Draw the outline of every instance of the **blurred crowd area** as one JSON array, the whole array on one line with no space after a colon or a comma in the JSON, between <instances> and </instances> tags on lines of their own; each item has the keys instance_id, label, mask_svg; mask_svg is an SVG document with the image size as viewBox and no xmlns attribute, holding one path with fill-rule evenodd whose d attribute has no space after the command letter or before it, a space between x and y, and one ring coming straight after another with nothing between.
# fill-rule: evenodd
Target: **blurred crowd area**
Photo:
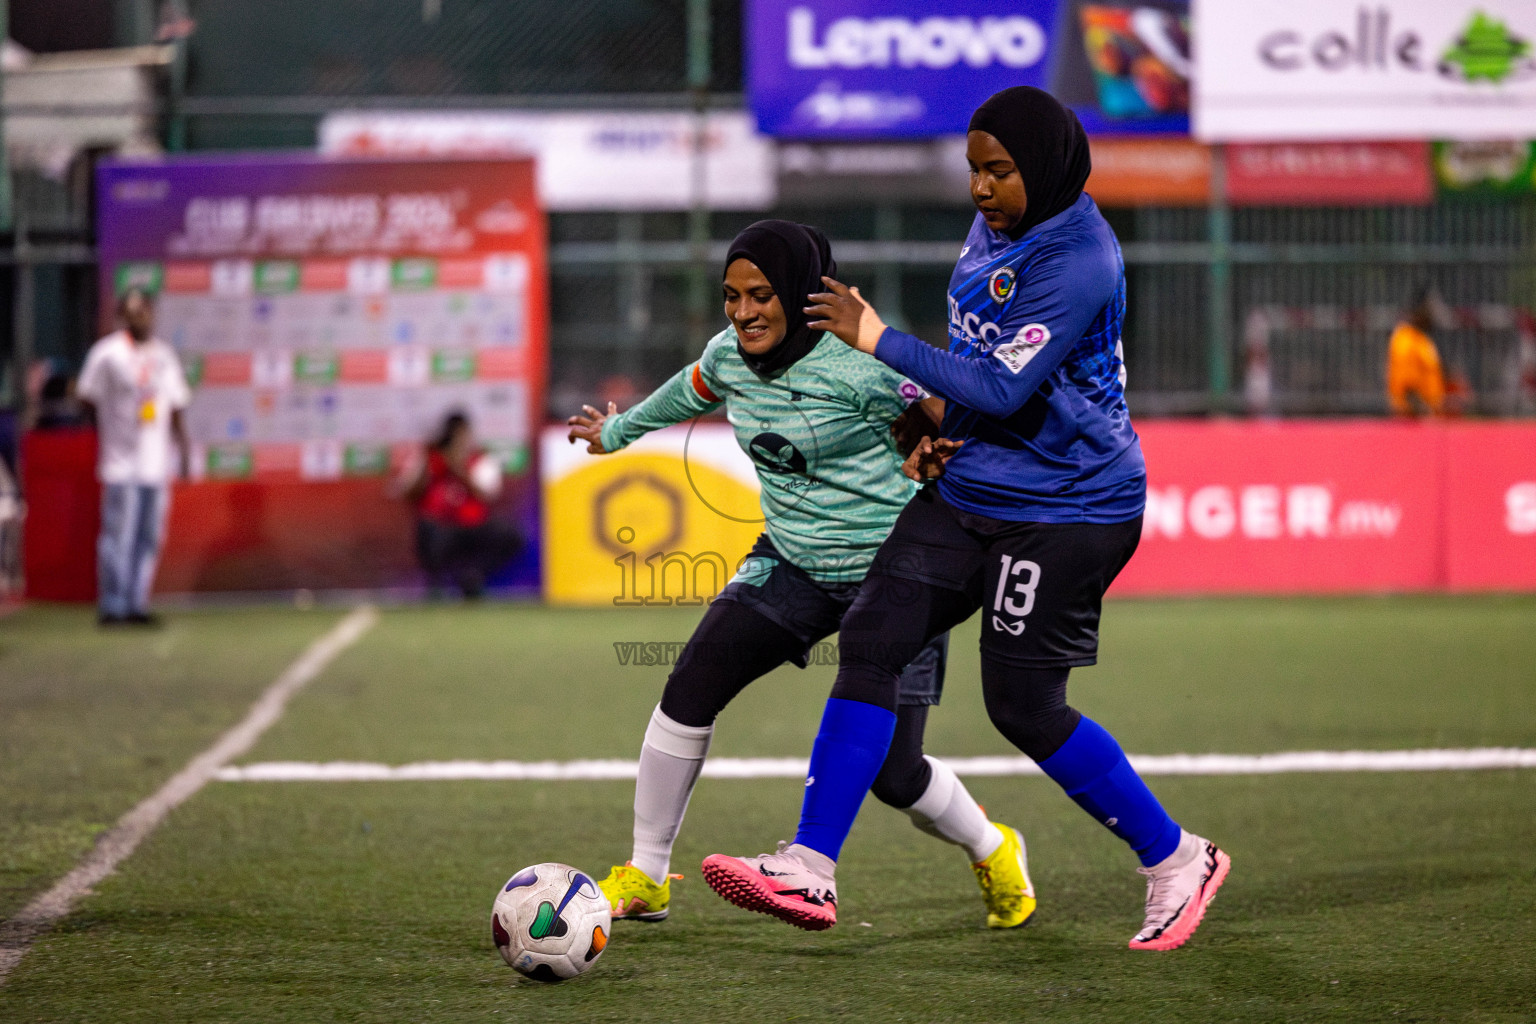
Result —
<instances>
[{"instance_id":1,"label":"blurred crowd area","mask_svg":"<svg viewBox=\"0 0 1536 1024\"><path fill-rule=\"evenodd\" d=\"M740 0L266 0L15 0L10 7L5 59L5 123L12 216L0 269L0 339L6 367L2 403L25 420L71 417L68 383L105 323L98 306L92 185L95 161L114 153L317 148L337 115L390 111L421 114L607 112L688 117L743 111L744 40ZM1410 409L1490 416L1536 414L1536 197L1530 189L1469 189L1463 196L1441 188L1422 201L1337 205L1101 200L1125 250L1130 298L1125 343L1131 406L1140 415L1387 415L1389 338L1418 305L1442 366L1444 398ZM714 276L728 238L764 215L814 221L834 240L845 277L871 296L887 318L936 343L945 337L947 277L971 215L957 153L941 143L761 144L771 202L734 209L728 197L711 204L606 205L600 184L549 212L551 346L547 414L562 418L584 402L633 402L686 362L721 324ZM1531 160L1528 141L1469 154L1491 165ZM677 146L677 134L660 131L625 144Z\"/></svg>"}]
</instances>

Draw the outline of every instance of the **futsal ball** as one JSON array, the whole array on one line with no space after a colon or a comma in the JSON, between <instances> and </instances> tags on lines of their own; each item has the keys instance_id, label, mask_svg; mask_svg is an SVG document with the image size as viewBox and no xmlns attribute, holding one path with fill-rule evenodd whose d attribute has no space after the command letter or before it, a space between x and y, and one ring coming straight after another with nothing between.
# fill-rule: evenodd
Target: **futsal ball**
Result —
<instances>
[{"instance_id":1,"label":"futsal ball","mask_svg":"<svg viewBox=\"0 0 1536 1024\"><path fill-rule=\"evenodd\" d=\"M520 870L504 885L494 901L491 926L494 942L503 959L517 971L537 981L552 982L573 978L589 970L606 947L611 929L610 906L595 882L585 872L561 863L541 863Z\"/></svg>"},{"instance_id":2,"label":"futsal ball","mask_svg":"<svg viewBox=\"0 0 1536 1024\"><path fill-rule=\"evenodd\" d=\"M497 460L489 455L481 455L473 461L469 469L470 480L478 490L492 500L500 495L503 483L503 476L501 467Z\"/></svg>"}]
</instances>

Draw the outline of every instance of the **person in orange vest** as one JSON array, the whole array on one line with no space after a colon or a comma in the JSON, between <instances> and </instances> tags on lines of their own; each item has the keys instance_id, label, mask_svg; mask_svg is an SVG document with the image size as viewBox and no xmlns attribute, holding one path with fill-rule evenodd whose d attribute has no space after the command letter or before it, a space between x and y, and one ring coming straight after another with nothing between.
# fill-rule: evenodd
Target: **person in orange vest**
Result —
<instances>
[{"instance_id":1,"label":"person in orange vest","mask_svg":"<svg viewBox=\"0 0 1536 1024\"><path fill-rule=\"evenodd\" d=\"M1430 291L1426 288L1419 290L1406 316L1396 325L1390 339L1387 366L1387 391L1392 412L1398 416L1441 415L1444 409L1446 390L1445 377L1438 351L1429 333L1433 323Z\"/></svg>"}]
</instances>

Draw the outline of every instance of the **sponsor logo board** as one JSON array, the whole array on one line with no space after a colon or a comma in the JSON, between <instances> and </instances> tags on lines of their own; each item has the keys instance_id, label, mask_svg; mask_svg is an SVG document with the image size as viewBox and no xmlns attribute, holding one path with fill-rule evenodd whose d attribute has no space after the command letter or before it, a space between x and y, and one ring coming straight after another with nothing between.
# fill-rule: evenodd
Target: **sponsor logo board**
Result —
<instances>
[{"instance_id":1,"label":"sponsor logo board","mask_svg":"<svg viewBox=\"0 0 1536 1024\"><path fill-rule=\"evenodd\" d=\"M1193 29L1200 41L1195 56L1194 133L1204 141L1467 139L1529 138L1536 116L1536 7L1527 0L1375 0L1345 4L1330 0L1251 0L1242 4L1209 0L1195 5Z\"/></svg>"},{"instance_id":2,"label":"sponsor logo board","mask_svg":"<svg viewBox=\"0 0 1536 1024\"><path fill-rule=\"evenodd\" d=\"M1185 133L1188 123L1190 55L1187 4L1173 0L1148 0L1135 6L1067 0L1022 0L1003 6L972 0L922 4L907 0L747 0L744 22L749 98L760 129L770 135L799 139L925 137L962 133L973 109L991 94L1008 86L1031 85L1048 89L1073 108L1089 131L1122 134Z\"/></svg>"},{"instance_id":3,"label":"sponsor logo board","mask_svg":"<svg viewBox=\"0 0 1536 1024\"><path fill-rule=\"evenodd\" d=\"M710 112L702 126L692 114L666 111L567 111L349 112L327 114L319 129L319 149L327 155L366 157L388 156L497 158L535 156L541 205L553 211L620 210L684 210L692 206L695 146L702 145L705 165L703 186L707 202L714 208L760 210L776 201L775 161L769 142L755 131L749 114L735 111ZM482 210L476 226L483 232L516 230L519 211L512 207Z\"/></svg>"},{"instance_id":4,"label":"sponsor logo board","mask_svg":"<svg viewBox=\"0 0 1536 1024\"><path fill-rule=\"evenodd\" d=\"M738 569L763 527L755 465L738 445L733 429L724 423L698 423L656 431L619 452L598 457L567 441L567 427L546 427L541 438L541 472L544 509L544 597L553 604L601 606L702 605L714 597Z\"/></svg>"},{"instance_id":5,"label":"sponsor logo board","mask_svg":"<svg viewBox=\"0 0 1536 1024\"><path fill-rule=\"evenodd\" d=\"M1525 424L1461 424L1377 422L1337 423L1306 422L1207 424L1153 421L1137 424L1148 463L1149 483L1142 545L1114 587L1117 593L1306 593L1435 590L1536 589L1536 426Z\"/></svg>"}]
</instances>

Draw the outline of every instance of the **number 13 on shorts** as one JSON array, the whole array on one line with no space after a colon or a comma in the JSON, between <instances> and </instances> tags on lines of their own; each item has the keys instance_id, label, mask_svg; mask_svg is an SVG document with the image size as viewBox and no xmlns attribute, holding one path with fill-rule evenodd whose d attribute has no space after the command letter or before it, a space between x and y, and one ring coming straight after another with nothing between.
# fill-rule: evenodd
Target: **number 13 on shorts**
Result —
<instances>
[{"instance_id":1,"label":"number 13 on shorts","mask_svg":"<svg viewBox=\"0 0 1536 1024\"><path fill-rule=\"evenodd\" d=\"M1022 634L1026 624L1021 621L1011 622L1002 618L1003 613L1023 619L1028 616L1034 605L1036 589L1040 581L1041 569L1037 562L1021 559L1017 560L1003 553L993 607L992 625L995 630L1005 631L1016 636Z\"/></svg>"}]
</instances>

